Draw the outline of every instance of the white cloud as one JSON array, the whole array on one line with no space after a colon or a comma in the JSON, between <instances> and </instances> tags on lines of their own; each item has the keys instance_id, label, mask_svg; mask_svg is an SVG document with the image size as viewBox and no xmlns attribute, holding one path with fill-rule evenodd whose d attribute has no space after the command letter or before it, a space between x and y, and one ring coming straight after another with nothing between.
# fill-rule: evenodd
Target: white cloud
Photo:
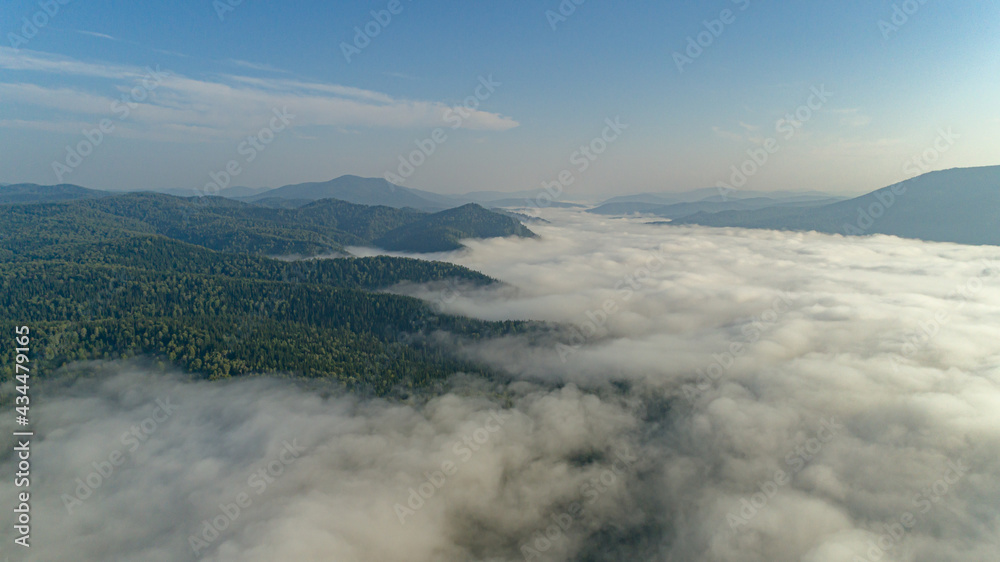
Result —
<instances>
[{"instance_id":1,"label":"white cloud","mask_svg":"<svg viewBox=\"0 0 1000 562\"><path fill-rule=\"evenodd\" d=\"M533 225L542 238L469 241L467 251L430 256L468 265L506 281L506 287L448 292L446 310L488 318L531 318L579 325L588 335L563 363L555 347L524 337L461 346L459 351L509 370L513 383L455 380L441 397L412 396L407 404L332 397L277 381L195 382L101 364L96 377L39 387L37 469L44 477L32 483L36 526L27 560L194 561L187 539L248 488L248 477L279 455L283 441L297 438L308 451L270 484L212 544L203 561L324 560L359 562L502 560L523 559L522 545L536 546L574 501L583 507L549 543L543 559L676 560L723 562L830 562L868 557L870 544L908 512L914 520L877 560L993 560L1000 535L1000 325L1000 248L927 243L884 236L849 238L821 234L661 226L555 210L544 212L553 224ZM150 414L155 399L169 397L181 407L71 516L61 502L119 443L118 436ZM446 461L459 466L401 526L394 511ZM466 462L456 458L455 444L479 430L497 408L511 416ZM614 473L614 454L626 446L638 459ZM713 384L692 388L710 365L722 365ZM409 286L396 290L433 299L441 289ZM0 504L12 505L13 482L1 480ZM730 517L749 516L734 534ZM966 475L947 472L953 464L968 465ZM13 472L10 455L0 462L0 472ZM777 469L789 479L770 487ZM744 345L736 357L727 357L736 342ZM611 301L614 313L598 313ZM823 434L824 420L836 431Z\"/></svg>"},{"instance_id":2,"label":"white cloud","mask_svg":"<svg viewBox=\"0 0 1000 562\"><path fill-rule=\"evenodd\" d=\"M116 41L119 40L110 35L105 34L96 32L81 30L76 30L77 33L93 37L100 38L108 40Z\"/></svg>"},{"instance_id":3,"label":"white cloud","mask_svg":"<svg viewBox=\"0 0 1000 562\"><path fill-rule=\"evenodd\" d=\"M173 130L204 131L208 137L194 138L179 134L174 140L202 140L206 138L239 136L266 124L273 110L287 108L295 116L294 126L312 125L342 127L417 128L448 126L447 114L457 109L441 102L400 99L387 94L341 85L314 83L285 79L269 79L240 76L223 76L214 81L186 77L162 68L170 75L132 111L124 128L132 128L134 134L141 134L141 125L169 127ZM0 68L15 71L32 71L58 76L82 76L117 80L115 87L125 96L149 74L149 70L140 67L83 62L71 58L28 51L17 52L0 46ZM110 106L115 98L99 96L72 86L53 86L21 82L0 82L0 90L19 102L70 113L111 115ZM518 126L517 120L494 113L472 109L461 123L465 129L502 131ZM160 132L146 128L151 135L162 136Z\"/></svg>"},{"instance_id":4,"label":"white cloud","mask_svg":"<svg viewBox=\"0 0 1000 562\"><path fill-rule=\"evenodd\" d=\"M258 63L236 59L228 59L228 63L245 68L248 68L254 70L269 72L286 73L287 71L272 66L267 64Z\"/></svg>"},{"instance_id":5,"label":"white cloud","mask_svg":"<svg viewBox=\"0 0 1000 562\"><path fill-rule=\"evenodd\" d=\"M112 99L105 97L91 94L67 87L48 87L27 83L0 83L0 97L7 101L77 114L110 116ZM4 114L9 114L11 110L7 108Z\"/></svg>"},{"instance_id":6,"label":"white cloud","mask_svg":"<svg viewBox=\"0 0 1000 562\"><path fill-rule=\"evenodd\" d=\"M840 115L839 120L840 125L847 127L856 128L864 127L871 123L871 118L867 115L863 114L860 109L856 108L831 110L832 113Z\"/></svg>"},{"instance_id":7,"label":"white cloud","mask_svg":"<svg viewBox=\"0 0 1000 562\"><path fill-rule=\"evenodd\" d=\"M744 142L745 138L743 134L726 130L718 126L713 126L712 131L718 136L725 139L736 142Z\"/></svg>"},{"instance_id":8,"label":"white cloud","mask_svg":"<svg viewBox=\"0 0 1000 562\"><path fill-rule=\"evenodd\" d=\"M93 123L84 121L62 121L58 122L46 121L40 121L13 119L0 119L0 127L12 129L30 130L34 130L59 133L77 134L86 129L87 130L93 128Z\"/></svg>"}]
</instances>

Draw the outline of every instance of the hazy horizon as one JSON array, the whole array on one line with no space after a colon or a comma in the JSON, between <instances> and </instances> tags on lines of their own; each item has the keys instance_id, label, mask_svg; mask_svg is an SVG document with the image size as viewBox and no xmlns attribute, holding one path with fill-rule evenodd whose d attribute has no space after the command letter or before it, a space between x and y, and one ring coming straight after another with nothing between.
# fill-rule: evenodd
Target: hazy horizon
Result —
<instances>
[{"instance_id":1,"label":"hazy horizon","mask_svg":"<svg viewBox=\"0 0 1000 562\"><path fill-rule=\"evenodd\" d=\"M574 201L588 201L597 202L623 195L660 194L658 195L687 194L706 190L706 198L714 195L713 190L721 194L731 193L725 189L720 191L718 186L705 186L686 189L640 192L618 193L609 193L597 197L574 199L564 196L559 200ZM831 191L804 189L800 190L756 189L744 187L734 191L760 192L765 196L769 193L817 193L852 198L900 183L896 183L867 188L857 192L836 193ZM85 188L99 190L104 189L108 191L125 193L137 191L169 191L181 197L184 190L191 190L191 196L198 197L208 194L200 187L179 187L107 189L95 186L79 185ZM364 179L374 179L348 173L333 178L312 180L301 182L266 186L230 185L220 191L221 195L232 189L244 189L262 192L300 183L323 183L336 180L346 176L358 177ZM445 193L411 185L407 187L444 195L458 195L491 192L494 190L474 190L452 193ZM535 193L537 190L521 190L517 191L496 191L496 193L508 193L513 196L525 193ZM940 170L929 170L919 175L943 171L954 170L962 168L944 168ZM29 184L35 182L0 182L0 185L16 185L20 183ZM972 168L998 168L1000 165L972 166ZM905 181L918 176L911 176L900 181ZM545 192L541 188L538 192ZM72 182L65 183L77 185Z\"/></svg>"},{"instance_id":2,"label":"hazy horizon","mask_svg":"<svg viewBox=\"0 0 1000 562\"><path fill-rule=\"evenodd\" d=\"M108 0L60 6L55 15L32 18L41 10L35 2L16 0L0 6L6 40L0 48L0 164L3 183L70 183L112 190L197 188L233 160L241 166L233 185L277 186L334 178L346 173L375 178L400 173L400 158L408 159L422 143L426 153L401 185L447 194L484 190L514 191L535 189L567 170L573 175L567 196L594 200L627 193L683 191L730 181L733 171L770 141L775 149L747 181L747 189L861 193L906 179L912 172L996 164L1000 111L981 94L1000 87L999 5L973 2L920 3L897 15L891 3L850 2L834 5L776 6L748 0L648 5L636 11L590 2L527 6L424 5L403 1L389 14L388 3L315 5L308 15L276 6L182 1L159 7L153 20L142 5L109 7ZM94 139L103 119L108 130L77 166L66 149ZM954 138L946 151L913 165L943 134ZM276 125L254 149L246 137ZM582 146L591 146L602 153L585 156ZM494 27L508 31L494 35L481 32Z\"/></svg>"}]
</instances>

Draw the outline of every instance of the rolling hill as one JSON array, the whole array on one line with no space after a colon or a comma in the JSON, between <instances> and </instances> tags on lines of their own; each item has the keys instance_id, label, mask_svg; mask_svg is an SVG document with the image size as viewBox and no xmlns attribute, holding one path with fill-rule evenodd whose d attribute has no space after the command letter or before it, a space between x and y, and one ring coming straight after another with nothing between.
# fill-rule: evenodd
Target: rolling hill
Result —
<instances>
[{"instance_id":1,"label":"rolling hill","mask_svg":"<svg viewBox=\"0 0 1000 562\"><path fill-rule=\"evenodd\" d=\"M308 256L343 252L344 245L381 246L389 250L434 252L458 249L462 238L535 235L514 218L489 211L475 204L431 215L411 209L359 205L331 199L320 200L293 209L265 207L218 197L182 198L151 192L139 192L77 201L8 206L4 218L14 221L38 226L36 233L42 239L69 235L74 232L92 232L97 236L122 228L134 233L155 234L218 251L277 256L284 255Z\"/></svg>"},{"instance_id":2,"label":"rolling hill","mask_svg":"<svg viewBox=\"0 0 1000 562\"><path fill-rule=\"evenodd\" d=\"M433 252L440 248L449 246L458 247L461 240L465 238L487 238L512 236L525 237L535 237L535 234L513 217L490 211L473 202L460 207L425 216L411 223L388 232L375 240L375 244L379 247L391 250L414 252Z\"/></svg>"},{"instance_id":3,"label":"rolling hill","mask_svg":"<svg viewBox=\"0 0 1000 562\"><path fill-rule=\"evenodd\" d=\"M441 329L465 340L507 335L532 328L521 322L488 322L437 313L423 301L382 291L403 282L428 282L483 286L496 280L454 264L394 257L348 258L288 262L240 252L221 252L149 231L172 229L167 212L147 218L138 215L150 200L159 208L169 196L149 193L101 199L102 206L85 202L0 206L0 329L12 333L15 322L31 325L33 362L45 374L65 364L83 360L109 360L142 356L212 378L260 374L328 379L363 393L383 395L397 391L401 393L441 380L457 371L492 376L494 371L455 356L426 337ZM14 376L14 347L0 350L0 383L7 384ZM215 220L211 226L223 227L238 222L232 213L249 205L223 201L216 216L229 217L230 222ZM227 244L229 248L255 248L245 241ZM261 214L251 218L262 226Z\"/></svg>"},{"instance_id":4,"label":"rolling hill","mask_svg":"<svg viewBox=\"0 0 1000 562\"><path fill-rule=\"evenodd\" d=\"M932 172L875 191L853 199L807 209L774 207L745 211L703 212L675 221L671 224L693 224L722 227L760 228L782 230L807 230L848 235L884 234L930 241L951 242L980 245L1000 245L1000 166L954 169Z\"/></svg>"},{"instance_id":5,"label":"rolling hill","mask_svg":"<svg viewBox=\"0 0 1000 562\"><path fill-rule=\"evenodd\" d=\"M326 182L315 182L289 185L266 191L243 199L250 202L266 199L318 200L323 199L337 199L357 204L368 205L382 205L395 208L410 208L428 211L436 211L456 206L454 201L449 197L396 185L380 178L366 178L350 175L346 175Z\"/></svg>"},{"instance_id":6,"label":"rolling hill","mask_svg":"<svg viewBox=\"0 0 1000 562\"><path fill-rule=\"evenodd\" d=\"M481 191L452 195L445 195L396 185L380 178L365 178L349 174L326 182L315 182L290 185L257 193L252 196L238 198L244 201L254 202L267 201L270 206L283 206L279 201L283 199L296 201L332 198L363 205L382 205L397 208L410 208L432 212L453 208L470 203L475 203L488 207L512 207L521 208L531 206L533 200L539 196L540 190L526 190L513 192ZM556 201L546 204L552 207L571 208L586 206L568 201ZM234 198L231 194L224 192L223 196Z\"/></svg>"},{"instance_id":7,"label":"rolling hill","mask_svg":"<svg viewBox=\"0 0 1000 562\"><path fill-rule=\"evenodd\" d=\"M90 189L70 184L63 184L48 186L33 184L7 184L0 187L0 205L7 204L21 204L88 199L93 199L113 195L111 192Z\"/></svg>"}]
</instances>

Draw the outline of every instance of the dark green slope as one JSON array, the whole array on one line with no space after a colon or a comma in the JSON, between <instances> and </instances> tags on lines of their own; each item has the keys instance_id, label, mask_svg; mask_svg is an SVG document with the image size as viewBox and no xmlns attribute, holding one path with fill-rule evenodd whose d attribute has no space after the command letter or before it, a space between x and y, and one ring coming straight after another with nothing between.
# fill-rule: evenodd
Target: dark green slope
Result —
<instances>
[{"instance_id":1,"label":"dark green slope","mask_svg":"<svg viewBox=\"0 0 1000 562\"><path fill-rule=\"evenodd\" d=\"M132 193L89 200L6 207L0 219L0 228L29 224L47 240L71 235L81 229L99 235L119 229L134 233L156 234L223 252L307 256L342 252L345 245L370 246L395 231L407 226L406 236L415 241L414 251L440 251L457 249L459 238L515 235L534 236L516 220L478 207L473 210L465 208L430 215L410 209L358 205L336 200L322 200L294 209L264 207L217 197L183 198L157 193ZM45 243L41 241L24 240L29 244Z\"/></svg>"},{"instance_id":2,"label":"dark green slope","mask_svg":"<svg viewBox=\"0 0 1000 562\"><path fill-rule=\"evenodd\" d=\"M48 186L43 186L35 184L12 184L0 186L0 204L22 204L98 198L113 195L109 192L89 189L70 184L63 184Z\"/></svg>"},{"instance_id":3,"label":"dark green slope","mask_svg":"<svg viewBox=\"0 0 1000 562\"><path fill-rule=\"evenodd\" d=\"M449 250L461 247L460 240L467 238L484 238L514 236L525 237L537 236L515 218L490 211L477 204L472 203L460 207L425 216L414 222L391 231L375 241L378 246L390 250L416 252L429 252Z\"/></svg>"},{"instance_id":4,"label":"dark green slope","mask_svg":"<svg viewBox=\"0 0 1000 562\"><path fill-rule=\"evenodd\" d=\"M432 331L442 329L470 339L519 331L518 323L489 323L434 313L418 300L394 295L297 281L277 281L121 267L36 262L1 266L0 297L0 329L12 332L14 321L34 328L37 363L51 369L72 360L109 359L139 355L159 356L185 369L216 377L256 373L290 373L335 379L383 394L398 385L418 386L456 371L485 372L482 368L450 358L444 351L419 342ZM387 374L372 365L385 363L391 347L401 340L410 343Z\"/></svg>"},{"instance_id":5,"label":"dark green slope","mask_svg":"<svg viewBox=\"0 0 1000 562\"><path fill-rule=\"evenodd\" d=\"M451 263L384 256L298 261L281 261L254 255L222 253L155 235L122 235L92 242L80 237L40 246L28 247L10 243L15 237L0 235L0 263L12 264L37 263L63 263L170 271L175 273L206 274L229 277L250 277L262 280L300 282L374 290L386 288L402 282L424 283L451 280L473 285L487 285L497 281L487 276Z\"/></svg>"},{"instance_id":6,"label":"dark green slope","mask_svg":"<svg viewBox=\"0 0 1000 562\"><path fill-rule=\"evenodd\" d=\"M422 386L460 371L492 376L490 369L458 359L426 336L442 329L463 340L512 334L535 328L519 322L486 322L441 314L417 299L375 291L403 282L452 282L482 286L495 280L453 264L387 257L284 262L249 253L220 252L164 236L159 230L190 239L155 203L168 196L139 194L116 200L0 207L0 333L12 334L16 324L31 327L34 365L42 374L71 361L149 356L213 378L259 373L317 377L336 380L356 390L380 394ZM206 217L191 216L192 225L206 219L213 228L237 220L263 230L275 228L270 215L230 213L248 206L220 201ZM0 383L13 375L12 347L0 350ZM346 217L374 227L386 217L376 210L371 217ZM189 201L167 198L167 205L187 205ZM324 221L323 212L315 210L311 220Z\"/></svg>"},{"instance_id":7,"label":"dark green slope","mask_svg":"<svg viewBox=\"0 0 1000 562\"><path fill-rule=\"evenodd\" d=\"M386 233L407 224L416 222L427 214L411 209L398 209L386 206L372 206L358 205L334 199L325 199L308 204L298 209L289 219L301 224L319 228L331 228L350 233L364 243L369 244Z\"/></svg>"},{"instance_id":8,"label":"dark green slope","mask_svg":"<svg viewBox=\"0 0 1000 562\"><path fill-rule=\"evenodd\" d=\"M368 245L402 230L415 247L427 251L457 248L465 236L534 235L513 218L472 206L432 215L410 209L357 205L335 200L321 200L296 208L271 208L220 198L182 198L156 193L131 193L83 200L0 206L0 333L13 333L14 325L30 325L39 367L46 371L72 361L147 356L214 378L259 373L331 378L357 390L378 394L425 385L461 370L491 376L492 371L457 358L427 337L437 330L447 331L460 341L522 332L536 327L519 322L487 322L439 314L419 300L376 291L404 282L480 285L496 282L483 275L452 264L386 257L287 262L264 257L268 255L313 255L335 252L350 244ZM11 347L0 351L0 382L12 375Z\"/></svg>"}]
</instances>

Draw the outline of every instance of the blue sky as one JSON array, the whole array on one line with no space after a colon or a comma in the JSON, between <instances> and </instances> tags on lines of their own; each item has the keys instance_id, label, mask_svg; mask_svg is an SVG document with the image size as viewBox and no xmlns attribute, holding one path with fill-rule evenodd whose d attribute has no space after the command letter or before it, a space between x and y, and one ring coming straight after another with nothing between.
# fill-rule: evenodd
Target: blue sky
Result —
<instances>
[{"instance_id":1,"label":"blue sky","mask_svg":"<svg viewBox=\"0 0 1000 562\"><path fill-rule=\"evenodd\" d=\"M480 190L531 190L569 170L568 199L710 187L733 180L735 167L745 169L746 187L759 190L814 189L845 193L867 191L904 179L915 170L1000 164L1000 3L968 0L796 2L737 0L658 2L541 1L423 2L419 0L281 3L246 0L223 12L212 0L131 3L108 0L72 0L43 7L36 1L6 0L0 8L0 182L70 183L109 189L201 188L233 160L239 165L231 185L274 186L351 174L383 177L392 172L404 185L446 193ZM607 143L607 118L628 125ZM583 166L582 145L602 150ZM378 34L355 44L355 26ZM768 146L764 163L747 166L747 160ZM363 46L345 58L343 43ZM414 156L419 141L432 154ZM384 25L373 21L372 11L383 12ZM286 113L287 125L274 119L276 111ZM400 158L420 165L400 169ZM77 159L66 148L89 152ZM96 137L103 119L109 132ZM814 88L832 93L817 99ZM248 145L247 135L264 135Z\"/></svg>"}]
</instances>

